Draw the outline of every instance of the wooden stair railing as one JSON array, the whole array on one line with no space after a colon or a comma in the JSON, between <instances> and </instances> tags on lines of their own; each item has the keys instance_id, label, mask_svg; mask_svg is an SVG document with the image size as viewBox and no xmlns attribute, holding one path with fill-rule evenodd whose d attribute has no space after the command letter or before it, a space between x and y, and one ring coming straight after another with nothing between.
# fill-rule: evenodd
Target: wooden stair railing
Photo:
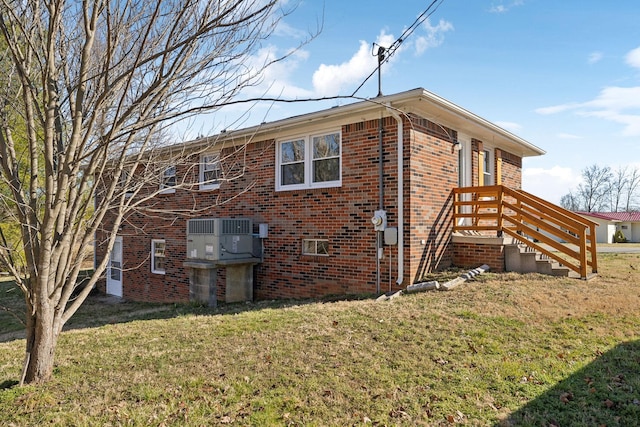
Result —
<instances>
[{"instance_id":1,"label":"wooden stair railing","mask_svg":"<svg viewBox=\"0 0 640 427\"><path fill-rule=\"evenodd\" d=\"M498 236L508 235L566 266L577 273L584 279L588 278L590 273L597 273L596 238L595 228L598 224L583 217L522 190L516 190L500 185L490 186L457 188L453 190L454 208L454 224L453 231L470 231L482 233L493 232ZM576 250L560 242L565 242L577 246Z\"/></svg>"}]
</instances>

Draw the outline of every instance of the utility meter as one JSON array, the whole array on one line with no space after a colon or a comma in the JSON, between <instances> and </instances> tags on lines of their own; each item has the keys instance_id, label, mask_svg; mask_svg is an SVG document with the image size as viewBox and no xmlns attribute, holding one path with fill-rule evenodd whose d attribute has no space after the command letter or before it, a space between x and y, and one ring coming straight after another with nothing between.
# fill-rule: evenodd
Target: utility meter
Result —
<instances>
[{"instance_id":1,"label":"utility meter","mask_svg":"<svg viewBox=\"0 0 640 427\"><path fill-rule=\"evenodd\" d=\"M374 212L374 216L372 217L371 221L374 226L374 230L377 231L383 231L386 229L387 219L386 215L386 211L382 210L379 210Z\"/></svg>"}]
</instances>

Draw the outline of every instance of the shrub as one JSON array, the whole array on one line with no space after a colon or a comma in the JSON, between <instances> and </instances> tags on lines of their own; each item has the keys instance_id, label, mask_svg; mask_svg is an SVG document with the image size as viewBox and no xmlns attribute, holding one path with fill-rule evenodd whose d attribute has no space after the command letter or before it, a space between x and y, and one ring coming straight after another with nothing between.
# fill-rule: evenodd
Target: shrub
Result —
<instances>
[{"instance_id":1,"label":"shrub","mask_svg":"<svg viewBox=\"0 0 640 427\"><path fill-rule=\"evenodd\" d=\"M613 237L614 244L615 243L623 243L627 242L627 241L622 231L621 230L617 230Z\"/></svg>"}]
</instances>

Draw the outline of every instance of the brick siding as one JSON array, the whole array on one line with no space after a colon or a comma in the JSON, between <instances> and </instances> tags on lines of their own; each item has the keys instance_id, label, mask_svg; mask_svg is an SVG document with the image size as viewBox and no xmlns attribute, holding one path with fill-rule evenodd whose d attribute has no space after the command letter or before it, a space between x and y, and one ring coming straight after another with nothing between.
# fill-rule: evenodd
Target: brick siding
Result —
<instances>
[{"instance_id":1,"label":"brick siding","mask_svg":"<svg viewBox=\"0 0 640 427\"><path fill-rule=\"evenodd\" d=\"M196 188L177 189L174 193L157 195L143 208L129 215L118 233L123 238L123 297L131 300L165 302L189 301L188 269L183 266L186 256L186 221L192 217L247 217L253 220L255 233L260 223L268 223L270 236L264 240L264 262L255 266L254 297L259 299L317 297L332 294L374 293L376 289L376 234L370 221L378 206L378 159L379 119L346 124L340 127L328 127L326 131L340 130L342 134L342 186L333 188L275 191L276 140L272 139L250 143L240 147L227 146L223 151L225 177L234 177L216 190L201 191ZM451 190L458 183L458 152L452 149L451 134L455 139L455 130L441 128L417 116L404 117L404 144L405 244L404 283L396 285L398 246L385 246L380 274L382 291L404 287L431 271L448 267L454 263L465 267L473 248L453 249L450 243L452 210ZM398 225L397 176L397 123L391 116L383 118L384 171L384 202L390 228ZM166 243L166 274L151 274L150 253L152 239L164 239ZM503 183L520 188L521 162L517 156L503 155ZM178 181L197 182L199 155L194 155L175 167ZM329 241L329 257L302 255L302 239L325 239ZM225 271L220 268L217 280L218 300L224 300ZM105 256L101 243L108 236L98 232L96 255L98 260ZM499 255L499 250L483 248L483 259ZM473 171L477 181L477 153L474 149Z\"/></svg>"},{"instance_id":2,"label":"brick siding","mask_svg":"<svg viewBox=\"0 0 640 427\"><path fill-rule=\"evenodd\" d=\"M504 254L504 246L500 244L463 243L457 242L452 244L453 258L453 262L457 267L469 269L476 268L484 264L488 264L492 272L503 272L505 267Z\"/></svg>"}]
</instances>

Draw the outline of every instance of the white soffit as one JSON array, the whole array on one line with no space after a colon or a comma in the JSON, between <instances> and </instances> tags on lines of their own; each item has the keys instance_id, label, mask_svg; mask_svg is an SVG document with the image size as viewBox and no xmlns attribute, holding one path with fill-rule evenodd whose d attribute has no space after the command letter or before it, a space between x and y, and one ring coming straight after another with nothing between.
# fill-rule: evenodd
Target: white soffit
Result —
<instances>
[{"instance_id":1,"label":"white soffit","mask_svg":"<svg viewBox=\"0 0 640 427\"><path fill-rule=\"evenodd\" d=\"M471 136L495 147L499 147L522 157L542 155L545 151L529 142L457 105L422 88L419 88L395 94L369 99L276 121L200 139L185 144L194 148L218 142L237 144L244 144L251 141L255 142L270 139L279 139L295 135L305 134L353 123L380 118L381 115L388 116L387 107L395 108L399 113L414 113L429 120Z\"/></svg>"}]
</instances>

